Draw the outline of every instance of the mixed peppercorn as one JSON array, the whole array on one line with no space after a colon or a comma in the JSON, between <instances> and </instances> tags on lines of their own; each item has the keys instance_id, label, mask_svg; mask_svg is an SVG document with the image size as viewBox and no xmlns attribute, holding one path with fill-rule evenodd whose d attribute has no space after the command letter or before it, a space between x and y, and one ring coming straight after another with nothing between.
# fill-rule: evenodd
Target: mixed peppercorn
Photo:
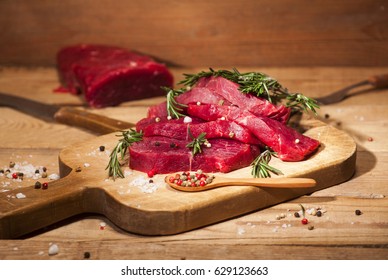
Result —
<instances>
[{"instance_id":1,"label":"mixed peppercorn","mask_svg":"<svg viewBox=\"0 0 388 280\"><path fill-rule=\"evenodd\" d=\"M204 186L211 183L214 179L214 175L208 175L204 173L200 170L196 171L198 172L191 173L187 171L180 174L176 174L169 177L169 182L172 183L179 185L177 186L193 187L197 187Z\"/></svg>"}]
</instances>

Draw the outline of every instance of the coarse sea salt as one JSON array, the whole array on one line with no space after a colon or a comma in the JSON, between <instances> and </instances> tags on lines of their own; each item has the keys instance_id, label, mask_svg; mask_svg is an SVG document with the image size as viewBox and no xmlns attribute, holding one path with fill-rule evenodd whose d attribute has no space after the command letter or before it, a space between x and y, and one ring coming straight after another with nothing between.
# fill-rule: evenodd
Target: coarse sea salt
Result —
<instances>
[{"instance_id":1,"label":"coarse sea salt","mask_svg":"<svg viewBox=\"0 0 388 280\"><path fill-rule=\"evenodd\" d=\"M48 252L48 253L50 256L58 254L59 250L59 248L57 244L53 244L51 245L50 246Z\"/></svg>"},{"instance_id":2,"label":"coarse sea salt","mask_svg":"<svg viewBox=\"0 0 388 280\"><path fill-rule=\"evenodd\" d=\"M57 180L61 177L57 174L53 173L54 174L51 174L47 177L51 180Z\"/></svg>"},{"instance_id":3,"label":"coarse sea salt","mask_svg":"<svg viewBox=\"0 0 388 280\"><path fill-rule=\"evenodd\" d=\"M143 193L151 193L155 192L158 188L158 185L145 178L144 176L139 176L130 182L130 185L132 185L139 188Z\"/></svg>"},{"instance_id":4,"label":"coarse sea salt","mask_svg":"<svg viewBox=\"0 0 388 280\"><path fill-rule=\"evenodd\" d=\"M126 177L132 175L133 173L133 171L131 170L125 170L124 173L125 178Z\"/></svg>"},{"instance_id":5,"label":"coarse sea salt","mask_svg":"<svg viewBox=\"0 0 388 280\"><path fill-rule=\"evenodd\" d=\"M16 196L16 198L21 199L27 198L25 197L27 196L22 193L17 193Z\"/></svg>"},{"instance_id":6,"label":"coarse sea salt","mask_svg":"<svg viewBox=\"0 0 388 280\"><path fill-rule=\"evenodd\" d=\"M184 123L191 123L192 122L192 118L188 116L185 116L183 120Z\"/></svg>"},{"instance_id":7,"label":"coarse sea salt","mask_svg":"<svg viewBox=\"0 0 388 280\"><path fill-rule=\"evenodd\" d=\"M12 176L13 173L23 173L23 178L26 178L37 179L41 178L41 174L44 173L44 167L42 166L35 166L25 161L21 162L15 162L15 164L12 168L8 167L3 168L4 170L9 169L9 173L5 175L8 179L13 179L14 183L15 182L21 182L22 180L21 178L15 179L14 180ZM38 169L39 173L35 173Z\"/></svg>"},{"instance_id":8,"label":"coarse sea salt","mask_svg":"<svg viewBox=\"0 0 388 280\"><path fill-rule=\"evenodd\" d=\"M242 235L246 232L244 228L240 227L237 229L237 231L238 235Z\"/></svg>"}]
</instances>

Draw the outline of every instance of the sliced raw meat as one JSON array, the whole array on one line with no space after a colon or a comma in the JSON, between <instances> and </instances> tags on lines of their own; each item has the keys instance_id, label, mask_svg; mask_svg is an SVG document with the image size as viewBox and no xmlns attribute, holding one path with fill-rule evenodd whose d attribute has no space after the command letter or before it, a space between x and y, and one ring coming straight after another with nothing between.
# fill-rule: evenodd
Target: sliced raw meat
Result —
<instances>
[{"instance_id":1,"label":"sliced raw meat","mask_svg":"<svg viewBox=\"0 0 388 280\"><path fill-rule=\"evenodd\" d=\"M126 101L148 98L166 94L161 88L161 86L173 87L173 77L165 65L156 62L151 58L125 49L114 47L98 45L76 45L61 49L57 55L58 73L62 86L61 90L66 89L72 93L77 94L82 93L90 106L95 107L99 107L114 106Z\"/></svg>"},{"instance_id":2,"label":"sliced raw meat","mask_svg":"<svg viewBox=\"0 0 388 280\"><path fill-rule=\"evenodd\" d=\"M233 121L247 128L263 143L275 151L280 159L284 161L299 161L304 159L319 147L319 141L300 134L295 130L275 120L265 117L256 116L239 108L232 106L202 105L189 104L187 112L192 116L201 118L208 121L213 121L223 117L229 121Z\"/></svg>"},{"instance_id":3,"label":"sliced raw meat","mask_svg":"<svg viewBox=\"0 0 388 280\"><path fill-rule=\"evenodd\" d=\"M206 88L211 91L220 95L234 105L238 106L242 109L247 110L253 114L259 116L263 116L278 120L283 123L287 123L290 115L290 109L282 105L277 106L273 104L265 99L249 94L242 93L239 89L239 85L227 79L222 77L211 76L207 77L200 78L196 84L196 87L202 87Z\"/></svg>"},{"instance_id":4,"label":"sliced raw meat","mask_svg":"<svg viewBox=\"0 0 388 280\"><path fill-rule=\"evenodd\" d=\"M202 149L202 153L192 156L191 149L185 147L188 141L171 139L171 138L157 136L153 137L144 137L143 141L134 143L129 149L130 161L130 168L144 172L152 171L156 174L163 174L181 171L188 171L201 169L205 172L228 172L248 166L257 156L260 152L257 146L242 143L234 140L226 139L213 139L209 140L211 147Z\"/></svg>"},{"instance_id":5,"label":"sliced raw meat","mask_svg":"<svg viewBox=\"0 0 388 280\"><path fill-rule=\"evenodd\" d=\"M161 118L146 118L139 121L136 125L136 131L143 131L144 136L163 136L183 140L191 140L191 136L189 134L189 128L193 137L198 137L202 132L206 133L206 139L220 138L231 139L245 143L252 144L258 144L260 143L256 137L247 129L234 122L224 120L220 120L205 122L201 119L191 118L191 123L186 123L184 118L168 120L166 117Z\"/></svg>"},{"instance_id":6,"label":"sliced raw meat","mask_svg":"<svg viewBox=\"0 0 388 280\"><path fill-rule=\"evenodd\" d=\"M194 88L179 95L174 99L180 104L185 104L201 102L203 104L231 105L231 103L225 100L223 97L216 93L205 88L194 87ZM148 112L148 117L163 117L167 116L167 106L165 102L149 107ZM181 108L185 110L185 106Z\"/></svg>"}]
</instances>

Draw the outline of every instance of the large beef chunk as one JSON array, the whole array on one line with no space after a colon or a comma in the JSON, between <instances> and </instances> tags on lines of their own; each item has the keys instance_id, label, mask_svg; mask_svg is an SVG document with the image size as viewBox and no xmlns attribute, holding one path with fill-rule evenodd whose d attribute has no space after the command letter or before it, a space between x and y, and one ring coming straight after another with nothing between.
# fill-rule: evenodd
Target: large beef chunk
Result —
<instances>
[{"instance_id":1,"label":"large beef chunk","mask_svg":"<svg viewBox=\"0 0 388 280\"><path fill-rule=\"evenodd\" d=\"M97 45L77 45L64 48L59 51L57 55L57 64L59 76L63 89L75 94L84 94L84 98L91 107L99 107L114 106L126 101L148 98L166 94L161 88L161 86L173 87L173 77L165 65L155 62L152 58L124 49L116 47Z\"/></svg>"},{"instance_id":2,"label":"large beef chunk","mask_svg":"<svg viewBox=\"0 0 388 280\"><path fill-rule=\"evenodd\" d=\"M215 104L230 105L232 104L223 97L215 92L208 89L204 87L195 87L175 97L177 103L186 105L190 103L195 103L199 102L202 104ZM149 107L148 112L148 117L162 117L167 116L167 106L166 102L165 102ZM180 107L184 113L185 111L185 107Z\"/></svg>"},{"instance_id":3,"label":"large beef chunk","mask_svg":"<svg viewBox=\"0 0 388 280\"><path fill-rule=\"evenodd\" d=\"M277 153L279 158L284 161L300 161L304 159L313 152L316 151L320 144L317 140L313 139L302 134L278 121L265 117L256 116L249 112L240 109L240 108L232 106L202 105L189 104L187 111L192 116L201 118L208 121L213 121L224 117L226 120L235 122L249 129L259 140Z\"/></svg>"},{"instance_id":4,"label":"large beef chunk","mask_svg":"<svg viewBox=\"0 0 388 280\"><path fill-rule=\"evenodd\" d=\"M144 137L143 141L134 143L129 149L130 161L130 168L140 171L145 172L153 171L154 173L163 174L181 171L186 171L202 169L205 172L228 172L248 166L257 156L261 152L257 146L246 144L230 139L210 139L211 148L203 147L202 152L193 156L190 149L185 147L188 141L182 140L178 140L166 137L155 136L153 137Z\"/></svg>"},{"instance_id":5,"label":"large beef chunk","mask_svg":"<svg viewBox=\"0 0 388 280\"><path fill-rule=\"evenodd\" d=\"M232 105L248 111L255 115L268 117L279 121L283 123L287 123L291 110L283 105L275 105L265 99L257 97L251 94L242 93L239 89L239 85L222 77L216 77L213 76L200 78L193 88L178 96L174 99L180 104L187 105L191 103L211 104L228 106L226 105ZM148 117L160 117L167 116L167 111L166 102L149 107ZM182 107L184 113L186 113L186 107Z\"/></svg>"},{"instance_id":6,"label":"large beef chunk","mask_svg":"<svg viewBox=\"0 0 388 280\"><path fill-rule=\"evenodd\" d=\"M252 95L253 94L242 93L239 89L240 85L222 77L211 76L209 77L204 77L198 80L196 87L202 87L206 88L212 92L216 93L221 96L232 104L237 106L242 109L250 112L255 115L260 116L268 117L279 121L285 124L288 120L290 115L290 109L282 105L275 105L265 99ZM227 105L226 103L221 105Z\"/></svg>"},{"instance_id":7,"label":"large beef chunk","mask_svg":"<svg viewBox=\"0 0 388 280\"><path fill-rule=\"evenodd\" d=\"M143 131L144 136L163 136L183 140L190 140L192 136L197 138L201 133L206 133L206 139L222 138L227 139L234 139L234 140L249 144L260 144L259 140L246 128L234 122L223 120L218 120L207 122L197 118L190 118L190 122L185 122L184 118L168 120L165 116L161 118L145 118L139 121L136 125L136 131Z\"/></svg>"}]
</instances>

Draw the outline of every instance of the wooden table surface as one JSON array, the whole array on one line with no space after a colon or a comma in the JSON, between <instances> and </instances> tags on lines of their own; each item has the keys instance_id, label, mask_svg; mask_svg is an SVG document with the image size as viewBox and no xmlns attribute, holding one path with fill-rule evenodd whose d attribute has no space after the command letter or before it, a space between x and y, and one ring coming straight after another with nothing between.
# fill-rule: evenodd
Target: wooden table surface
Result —
<instances>
[{"instance_id":1,"label":"wooden table surface","mask_svg":"<svg viewBox=\"0 0 388 280\"><path fill-rule=\"evenodd\" d=\"M367 93L357 94L337 104L321 106L319 117L329 124L337 127L352 136L357 144L357 161L355 176L347 182L259 211L226 221L181 234L169 236L142 236L125 232L114 225L103 216L90 214L72 218L19 239L11 240L0 240L0 259L83 259L87 257L91 259L388 259L388 147L386 139L388 135L388 90L375 90ZM7 107L0 107L0 168L6 168L11 161L36 166L46 166L49 174L58 174L58 153L66 146L98 136L85 130L60 124L45 122ZM297 91L311 97L322 96L340 88L365 79L370 75L388 73L388 68L378 67L359 68L353 67L337 68L277 68L239 69L261 71L277 79L291 91ZM58 86L55 68L20 68L2 67L0 71L0 91L54 104L84 106L78 96L53 93L53 89ZM163 97L146 100L125 103L118 107L89 110L95 113L131 122L135 122L144 117L148 106L160 102ZM293 213L300 210L300 203L307 208L320 207L326 211L321 217L306 215L314 229L310 230L294 217ZM4 190L8 183L13 187L32 185L35 181L29 178L19 182L1 176L0 181L0 191ZM178 82L182 77L182 73L192 73L203 69L172 69ZM49 257L48 250L51 244L58 244L59 253ZM355 215L356 209L361 210L362 215ZM284 212L285 218L277 219ZM103 222L106 226L101 228Z\"/></svg>"}]
</instances>

